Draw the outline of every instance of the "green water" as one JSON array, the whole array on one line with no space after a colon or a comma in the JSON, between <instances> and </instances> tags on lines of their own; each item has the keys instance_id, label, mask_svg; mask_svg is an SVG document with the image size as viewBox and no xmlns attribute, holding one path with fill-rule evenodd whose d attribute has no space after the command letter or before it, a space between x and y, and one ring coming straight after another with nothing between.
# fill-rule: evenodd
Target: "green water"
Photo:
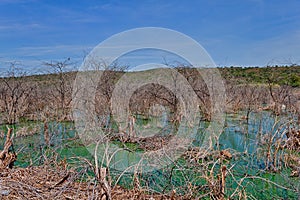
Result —
<instances>
[{"instance_id":1,"label":"green water","mask_svg":"<svg viewBox=\"0 0 300 200\"><path fill-rule=\"evenodd\" d=\"M233 194L232 199L237 198L236 189L246 192L249 198L260 199L297 199L299 194L295 191L300 190L299 178L289 177L291 170L287 167L278 172L265 171L266 166L263 159L257 155L258 149L262 148L261 141L264 135L271 133L275 134L282 133L283 129L290 125L285 123L292 118L288 115L277 117L268 112L251 113L248 123L240 117L245 114L241 112L236 114L227 114L224 129L219 139L219 145L215 146L216 149L227 149L240 155L231 160L216 164L213 172L216 177L221 165L226 165L232 174L228 174L226 180L226 196L228 197ZM44 124L37 122L27 122L13 126L15 134L23 127L29 127L28 130L37 129L36 134L25 136L17 136L14 140L14 149L18 154L18 158L14 165L23 167L43 164L43 154L50 156L54 150L57 154L58 160L63 159L67 159L72 165L76 165L76 162L72 163L70 157L83 157L93 162L96 143L85 144L79 139L73 139L77 134L73 123L66 123L49 122L49 131L51 135L50 147L46 147L43 135L44 131ZM197 188L207 184L207 180L202 177L203 171L194 169L183 157L179 157L175 162L164 167L150 172L139 174L140 185L149 187L152 191L166 192L176 188L177 193L184 193L189 190L187 182ZM141 159L141 155L145 152L135 143L122 143L117 140L108 144L110 150L109 155L113 155L110 163L111 173L115 181L120 175L120 169L124 169L137 164ZM154 135L152 134L165 135L175 130L173 125L168 121L166 116L148 119L141 117L137 117L135 128L145 137ZM192 132L194 138L193 147L201 146L202 134L208 126L209 122L202 121ZM133 177L132 173L123 173L117 183L129 188L132 187ZM103 153L106 146L99 145L97 154L100 161L105 157ZM210 188L202 188L195 197L208 191ZM2 126L0 130L6 133L6 127ZM2 149L4 141L1 138L0 149ZM113 153L118 149L122 149L116 153ZM275 183L285 188L276 186ZM209 164L208 169L213 167Z\"/></svg>"}]
</instances>

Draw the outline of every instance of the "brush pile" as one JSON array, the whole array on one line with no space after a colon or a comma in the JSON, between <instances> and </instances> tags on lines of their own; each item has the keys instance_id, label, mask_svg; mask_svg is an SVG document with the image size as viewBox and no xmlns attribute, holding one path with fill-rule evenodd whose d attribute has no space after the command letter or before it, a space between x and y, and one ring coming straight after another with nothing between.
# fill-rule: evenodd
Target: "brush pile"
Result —
<instances>
[{"instance_id":1,"label":"brush pile","mask_svg":"<svg viewBox=\"0 0 300 200\"><path fill-rule=\"evenodd\" d=\"M291 150L300 151L300 129L298 130L294 129L290 129L286 134L287 138L287 140L284 146L286 148Z\"/></svg>"},{"instance_id":2,"label":"brush pile","mask_svg":"<svg viewBox=\"0 0 300 200\"><path fill-rule=\"evenodd\" d=\"M43 165L44 166L34 166L23 168L3 169L0 173L0 199L64 199L68 200L77 199L107 199L103 190L96 180L82 180L82 173L66 169L64 167ZM174 198L159 194L150 194L137 189L125 189L119 186L114 186L111 191L111 199L153 199L172 199ZM180 197L176 197L176 199L180 199Z\"/></svg>"}]
</instances>

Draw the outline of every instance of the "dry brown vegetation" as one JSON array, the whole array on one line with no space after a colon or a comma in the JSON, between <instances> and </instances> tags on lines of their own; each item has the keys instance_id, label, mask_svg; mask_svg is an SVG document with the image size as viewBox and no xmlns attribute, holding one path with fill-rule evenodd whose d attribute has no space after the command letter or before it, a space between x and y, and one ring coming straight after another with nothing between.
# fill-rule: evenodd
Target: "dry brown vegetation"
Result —
<instances>
[{"instance_id":1,"label":"dry brown vegetation","mask_svg":"<svg viewBox=\"0 0 300 200\"><path fill-rule=\"evenodd\" d=\"M72 64L68 60L61 62L45 63L52 68L52 74L27 76L26 73L12 66L10 70L5 74L7 78L0 78L0 122L3 123L13 124L23 119L30 120L39 120L44 121L51 120L72 120L71 108L72 96L72 91L76 96L76 91L74 91L73 84L76 76L76 72L64 72L65 68ZM271 74L274 71L269 72L273 77L265 78L261 77L261 83L255 82L256 79L247 77L248 72L244 72L246 77L239 77L231 78L235 75L237 68L219 68L221 74L225 77L226 95L226 107L227 112L235 112L239 110L247 110L247 119L250 112L262 110L270 110L278 114L286 111L299 112L299 88L284 84L278 74ZM169 107L171 111L176 112L179 101L173 93L165 87L158 84L148 84L138 89L131 98L130 103L131 112L147 115L149 110L152 106L157 104ZM107 115L111 114L110 107L111 96L116 83L124 73L119 66L114 66L103 72L101 78L97 84L95 100L97 115ZM182 68L177 69L187 80L194 90L199 100L199 108L204 119L210 120L212 113L211 108L210 95L204 81L202 80L201 75L196 69L186 67ZM173 84L176 85L177 78L173 77ZM256 72L261 74L260 70L255 68ZM151 73L151 69L150 71L140 73ZM296 65L295 69L300 68ZM300 75L296 70L296 74Z\"/></svg>"},{"instance_id":2,"label":"dry brown vegetation","mask_svg":"<svg viewBox=\"0 0 300 200\"><path fill-rule=\"evenodd\" d=\"M77 173L73 170L62 167L60 162L57 166L49 166L45 165L36 167L19 168L9 169L2 169L0 173L1 178L0 183L0 191L1 199L64 199L68 200L77 199L108 199L105 192L94 180L82 180L81 175L83 174ZM111 189L111 199L165 199L167 200L184 199L180 197L157 194L148 194L144 191L140 191L136 189L131 190L125 189L119 186L116 186Z\"/></svg>"},{"instance_id":3,"label":"dry brown vegetation","mask_svg":"<svg viewBox=\"0 0 300 200\"><path fill-rule=\"evenodd\" d=\"M71 166L64 160L60 160L43 155L43 165L24 168L13 168L14 162L17 158L12 145L13 132L9 128L6 137L6 141L0 154L0 193L4 199L185 199L208 198L221 200L226 199L244 199L248 197L242 183L248 179L261 179L269 183L267 179L256 176L243 175L237 181L233 172L234 164L229 163L242 155L229 149L223 150L211 146L207 149L193 148L188 150L183 156L187 162L187 167L183 167L178 163L173 163L175 167L163 171L169 179L161 192L151 191L147 185L141 184L142 180L150 178L136 172L134 176L132 189L125 189L113 183L111 173L108 168L83 158L76 158L83 161L80 169ZM26 76L26 74L12 67L6 77L0 79L0 124L15 124L23 120L27 121L31 120L43 122L44 138L46 144L44 148L51 149L50 144L51 133L48 127L48 121L72 121L73 117L71 112L72 98L72 91L76 96L76 91L82 88L72 88L77 72L65 72L64 68L71 63L67 60L62 62L45 63L53 69L51 74ZM246 111L244 118L248 122L250 113L268 110L277 115L288 113L297 114L300 121L299 107L300 95L299 88L281 81L282 77L275 73L270 77L265 78L263 82L253 81L256 77L239 77L234 73L242 73L234 69L220 69L221 73L225 78L226 96L226 112L233 113L242 110ZM147 138L136 138L130 125L125 127L130 130L112 130L113 121L110 117L112 113L110 106L112 94L116 83L125 72L114 66L103 72L100 80L96 85L95 103L97 116L104 116L100 121L100 126L109 135L108 139L139 144L142 150L157 150L171 138L155 136ZM277 172L283 169L285 162L292 171L291 176L299 177L299 167L300 135L299 130L291 129L282 133L276 130L276 134L271 133L264 136L264 147L261 154L265 162L265 171ZM130 109L132 116L139 114L146 116L154 115L153 106L162 105L169 108L173 114L170 120L175 124L180 120L179 99L167 88L158 84L147 84L135 91L130 100ZM212 114L210 95L201 75L196 69L185 67L176 68L187 80L192 87L198 98L199 111L201 112L203 120L211 121ZM172 179L176 166L176 173L182 173L185 182L184 186L176 188L172 186ZM225 183L229 176L233 180L233 184L238 185L233 191L227 192L229 186ZM195 178L206 181L204 185L191 184ZM271 184L287 190L297 191L297 187L290 189L272 182ZM192 171L200 177L185 175L185 171ZM131 73L152 73L151 70L144 72L128 72ZM299 75L299 66L294 66L295 70ZM177 81L175 75L172 80L175 86ZM292 121L296 128L300 123ZM254 72L260 72L255 67ZM196 196L201 190L201 196ZM92 136L91 141L96 140ZM287 149L290 153L286 154Z\"/></svg>"}]
</instances>

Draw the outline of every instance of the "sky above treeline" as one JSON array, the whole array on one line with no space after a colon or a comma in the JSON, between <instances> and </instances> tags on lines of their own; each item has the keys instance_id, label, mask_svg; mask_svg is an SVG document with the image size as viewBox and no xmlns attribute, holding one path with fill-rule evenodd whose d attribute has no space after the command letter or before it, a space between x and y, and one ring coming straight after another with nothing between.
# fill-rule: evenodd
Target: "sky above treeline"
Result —
<instances>
[{"instance_id":1,"label":"sky above treeline","mask_svg":"<svg viewBox=\"0 0 300 200\"><path fill-rule=\"evenodd\" d=\"M70 58L80 64L85 56L99 43L113 35L130 29L142 27L161 27L171 29L182 33L192 38L204 47L218 66L256 66L296 64L300 64L300 1L294 0L283 1L279 0L230 0L226 1L220 0L194 0L187 1L177 0L163 1L159 0L131 1L92 1L94 0L84 1L75 0L71 1L55 0L48 1L40 0L0 0L0 70L5 69L13 62L28 68L39 68L44 61L52 61Z\"/></svg>"}]
</instances>

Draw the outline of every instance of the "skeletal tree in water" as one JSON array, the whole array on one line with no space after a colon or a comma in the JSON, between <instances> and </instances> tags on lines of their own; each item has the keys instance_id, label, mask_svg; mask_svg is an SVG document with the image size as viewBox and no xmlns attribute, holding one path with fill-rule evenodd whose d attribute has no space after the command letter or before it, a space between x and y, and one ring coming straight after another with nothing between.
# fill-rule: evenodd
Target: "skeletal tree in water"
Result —
<instances>
[{"instance_id":1,"label":"skeletal tree in water","mask_svg":"<svg viewBox=\"0 0 300 200\"><path fill-rule=\"evenodd\" d=\"M289 77L283 77L277 74L277 73L273 70L277 68L273 68L266 78L267 84L272 103L271 107L273 111L276 115L279 115L287 109L289 109L293 106L290 104L292 104L291 100L293 95L292 92L292 87L290 83L289 82L290 80L294 74L292 73L287 76Z\"/></svg>"},{"instance_id":2,"label":"skeletal tree in water","mask_svg":"<svg viewBox=\"0 0 300 200\"><path fill-rule=\"evenodd\" d=\"M106 129L110 129L112 124L111 117L111 113L112 115L110 104L111 106L111 100L113 91L117 82L124 73L124 71L129 67L125 66L121 66L116 62L110 63L110 64L106 61L101 59L99 60L95 60L91 59L89 64L92 66L92 70L94 70L94 74L99 74L99 79L96 79L94 84L96 87L95 92L95 110L98 118L99 117L101 116L100 122Z\"/></svg>"},{"instance_id":3,"label":"skeletal tree in water","mask_svg":"<svg viewBox=\"0 0 300 200\"><path fill-rule=\"evenodd\" d=\"M72 84L73 80L72 75L74 75L70 72L74 67L74 63L70 61L72 60L69 58L63 61L58 61L44 62L44 65L50 67L51 69L49 70L50 74L54 74L55 75L53 82L53 87L51 92L50 93L56 102L58 102L58 110L60 114L60 119L63 120L67 119L68 109L69 109L72 98L71 99L72 89Z\"/></svg>"},{"instance_id":4,"label":"skeletal tree in water","mask_svg":"<svg viewBox=\"0 0 300 200\"><path fill-rule=\"evenodd\" d=\"M5 121L9 124L15 124L20 118L25 116L29 108L32 101L30 101L31 96L33 96L35 88L36 90L35 84L30 83L29 81L25 79L26 73L22 69L16 67L16 63L11 63L9 70L5 73L3 78L0 79L0 108L5 118Z\"/></svg>"},{"instance_id":5,"label":"skeletal tree in water","mask_svg":"<svg viewBox=\"0 0 300 200\"><path fill-rule=\"evenodd\" d=\"M43 93L47 94L45 95L50 95L50 99L46 100L46 102L48 101L51 108L52 103L52 109L47 106L43 109L42 119L44 123L44 134L45 146L49 146L51 142L51 135L49 131L49 123L48 125L49 118L53 117L57 118L58 121L63 120L70 120L71 118L69 110L70 108L72 97L71 99L72 93L72 87L74 78L74 74L70 71L74 69L74 63L68 58L62 61L56 61L44 62L43 65L50 67L48 71L48 78L49 78L48 82L52 83L52 86L49 91Z\"/></svg>"},{"instance_id":6,"label":"skeletal tree in water","mask_svg":"<svg viewBox=\"0 0 300 200\"><path fill-rule=\"evenodd\" d=\"M201 74L197 68L193 68L192 66L188 66L182 65L178 67L177 66L178 71L184 75L184 76L192 87L194 91L198 98L199 102L198 101L200 111L201 111L204 120L211 120L212 114L211 100L209 92L207 83L205 83Z\"/></svg>"},{"instance_id":7,"label":"skeletal tree in water","mask_svg":"<svg viewBox=\"0 0 300 200\"><path fill-rule=\"evenodd\" d=\"M263 88L257 85L251 85L247 83L248 84L242 85L241 86L240 94L243 98L243 102L244 106L243 106L246 112L246 114L245 119L247 120L247 124L249 124L249 120L250 114L253 110L257 109L257 108L262 105L258 105L262 102L261 100L263 93Z\"/></svg>"}]
</instances>

